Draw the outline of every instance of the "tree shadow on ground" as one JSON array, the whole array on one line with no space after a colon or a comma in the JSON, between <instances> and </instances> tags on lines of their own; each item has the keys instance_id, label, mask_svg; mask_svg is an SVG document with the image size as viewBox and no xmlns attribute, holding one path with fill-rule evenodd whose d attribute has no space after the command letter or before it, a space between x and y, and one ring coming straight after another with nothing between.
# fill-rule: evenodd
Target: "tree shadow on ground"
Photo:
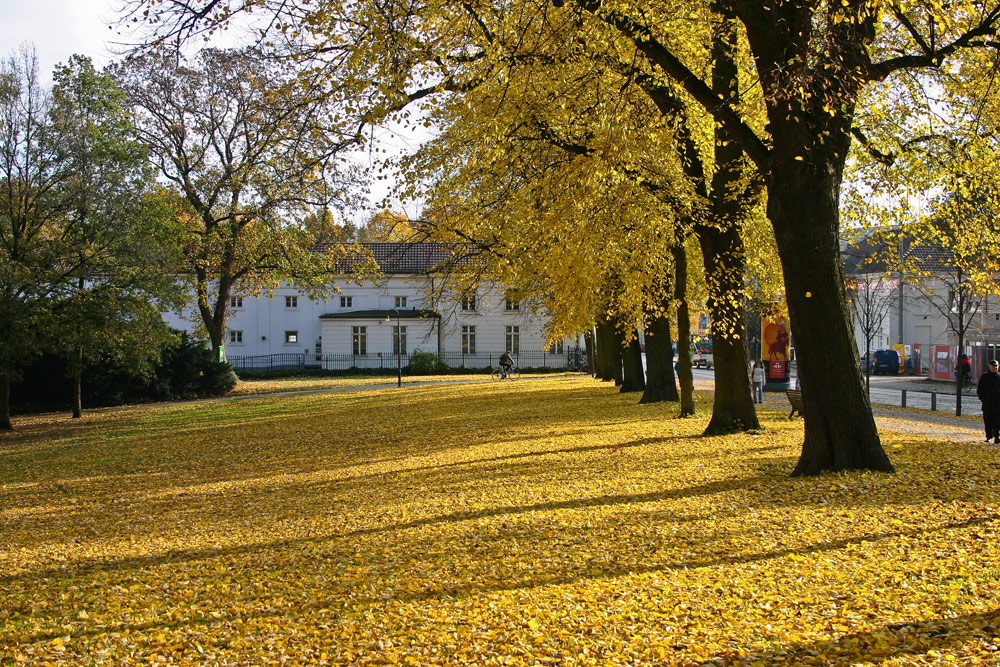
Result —
<instances>
[{"instance_id":1,"label":"tree shadow on ground","mask_svg":"<svg viewBox=\"0 0 1000 667\"><path fill-rule=\"evenodd\" d=\"M751 654L745 658L735 658L731 655L719 655L716 664L732 665L756 664L817 665L873 663L877 664L902 656L917 659L924 657L939 658L949 664L967 664L943 657L951 653L969 653L970 644L977 644L973 651L983 657L984 662L1000 661L1000 649L994 641L1000 631L1000 610L995 610L946 618L938 618L889 624L868 631L845 634L834 639L793 645L769 652ZM938 654L928 656L932 651Z\"/></svg>"}]
</instances>

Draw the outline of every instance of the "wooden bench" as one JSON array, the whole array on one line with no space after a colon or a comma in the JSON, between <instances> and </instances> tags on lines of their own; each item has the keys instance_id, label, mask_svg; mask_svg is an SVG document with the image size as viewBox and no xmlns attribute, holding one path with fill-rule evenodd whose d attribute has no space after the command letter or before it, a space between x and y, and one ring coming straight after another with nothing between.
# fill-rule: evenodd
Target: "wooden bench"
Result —
<instances>
[{"instance_id":1,"label":"wooden bench","mask_svg":"<svg viewBox=\"0 0 1000 667\"><path fill-rule=\"evenodd\" d=\"M802 400L802 391L800 390L789 389L785 392L791 406L791 410L788 417L791 418L797 411L801 417L803 405Z\"/></svg>"}]
</instances>

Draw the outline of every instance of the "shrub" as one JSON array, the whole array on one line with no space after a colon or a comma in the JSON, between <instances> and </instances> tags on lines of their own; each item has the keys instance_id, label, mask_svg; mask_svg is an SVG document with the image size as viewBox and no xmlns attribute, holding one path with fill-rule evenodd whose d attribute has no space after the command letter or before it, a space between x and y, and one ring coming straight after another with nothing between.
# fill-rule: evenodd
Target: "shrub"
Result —
<instances>
[{"instance_id":1,"label":"shrub","mask_svg":"<svg viewBox=\"0 0 1000 667\"><path fill-rule=\"evenodd\" d=\"M435 354L419 350L415 350L410 356L407 368L409 373L416 375L425 375L437 373L447 370L448 366Z\"/></svg>"},{"instance_id":2,"label":"shrub","mask_svg":"<svg viewBox=\"0 0 1000 667\"><path fill-rule=\"evenodd\" d=\"M212 351L199 339L180 333L175 340L161 351L161 360L150 373L137 374L111 361L84 369L82 383L82 400L86 408L146 402L217 396L227 394L236 385L237 377L230 364L217 361ZM12 411L21 413L65 409L71 404L70 382L66 377L66 363L53 355L43 355L23 372L19 381L13 383L11 395Z\"/></svg>"}]
</instances>

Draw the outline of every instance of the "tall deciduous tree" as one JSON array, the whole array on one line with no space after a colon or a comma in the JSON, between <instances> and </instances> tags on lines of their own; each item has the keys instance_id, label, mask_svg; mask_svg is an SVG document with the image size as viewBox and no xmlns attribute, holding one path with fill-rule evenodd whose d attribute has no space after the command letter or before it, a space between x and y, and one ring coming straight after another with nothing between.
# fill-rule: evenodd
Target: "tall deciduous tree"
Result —
<instances>
[{"instance_id":1,"label":"tall deciduous tree","mask_svg":"<svg viewBox=\"0 0 1000 667\"><path fill-rule=\"evenodd\" d=\"M83 364L118 354L138 363L155 357L167 333L160 312L174 303L177 292L172 275L171 253L179 247L169 219L158 215L150 172L121 103L121 94L109 77L95 70L88 58L74 55L65 66L57 66L53 91L41 88L33 55L27 50L5 62L1 75L0 106L3 116L2 182L0 208L0 427L9 428L9 382L18 365L45 348L67 358L75 389L74 416L80 416L79 387Z\"/></svg>"},{"instance_id":2,"label":"tall deciduous tree","mask_svg":"<svg viewBox=\"0 0 1000 667\"><path fill-rule=\"evenodd\" d=\"M63 210L57 189L66 175L59 167L54 140L48 124L49 97L40 82L34 50L25 47L9 57L0 65L0 200L0 429L11 429L9 408L11 381L19 366L38 352L39 334L45 327L45 305L55 290L65 287L75 266L73 258L66 255L57 232Z\"/></svg>"},{"instance_id":3,"label":"tall deciduous tree","mask_svg":"<svg viewBox=\"0 0 1000 667\"><path fill-rule=\"evenodd\" d=\"M64 215L60 223L68 249L75 255L74 286L52 303L55 326L49 331L49 346L66 359L73 386L73 417L82 416L81 383L84 366L113 358L120 365L140 370L148 369L170 336L161 313L179 304L181 295L176 279L180 247L176 226L161 192L155 188L145 151L136 140L135 132L123 105L123 95L109 76L96 70L87 57L75 56L55 69L49 130L56 139L56 159L65 176L58 190Z\"/></svg>"},{"instance_id":4,"label":"tall deciduous tree","mask_svg":"<svg viewBox=\"0 0 1000 667\"><path fill-rule=\"evenodd\" d=\"M346 203L352 176L338 161L358 140L357 125L346 122L318 91L298 80L289 65L252 49L227 50L207 49L185 62L160 54L137 56L113 69L134 111L141 138L161 175L183 196L187 205L188 269L193 277L199 315L214 349L222 347L230 298L233 293L254 294L275 287L279 280L294 278L299 285L323 284L339 258L338 246L327 247L322 255L309 249L314 237L299 223L312 207Z\"/></svg>"}]
</instances>

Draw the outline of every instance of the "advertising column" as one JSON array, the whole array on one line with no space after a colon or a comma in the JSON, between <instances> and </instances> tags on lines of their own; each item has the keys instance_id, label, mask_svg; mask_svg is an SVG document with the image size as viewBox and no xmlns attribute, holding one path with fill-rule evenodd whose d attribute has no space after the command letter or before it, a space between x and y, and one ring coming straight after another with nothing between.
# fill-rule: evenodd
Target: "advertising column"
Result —
<instances>
[{"instance_id":1,"label":"advertising column","mask_svg":"<svg viewBox=\"0 0 1000 667\"><path fill-rule=\"evenodd\" d=\"M766 318L762 318L762 352L767 375L765 388L784 390L789 380L790 340L787 323Z\"/></svg>"}]
</instances>

